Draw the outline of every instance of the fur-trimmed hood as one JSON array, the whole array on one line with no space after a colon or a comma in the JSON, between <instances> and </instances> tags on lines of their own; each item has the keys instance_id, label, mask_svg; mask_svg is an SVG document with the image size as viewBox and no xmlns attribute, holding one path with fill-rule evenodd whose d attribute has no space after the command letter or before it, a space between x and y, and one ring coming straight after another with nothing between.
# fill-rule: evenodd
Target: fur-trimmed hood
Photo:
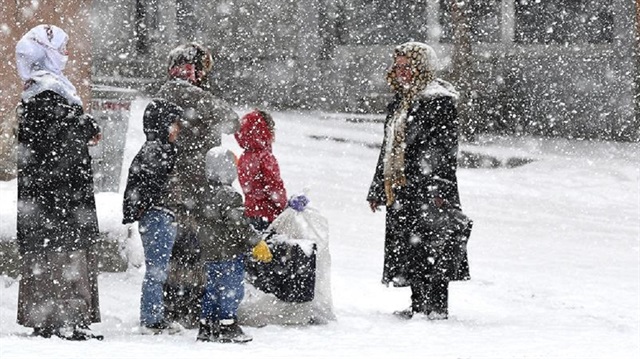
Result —
<instances>
[{"instance_id":1,"label":"fur-trimmed hood","mask_svg":"<svg viewBox=\"0 0 640 359\"><path fill-rule=\"evenodd\" d=\"M459 92L455 89L454 85L447 81L437 78L429 83L418 95L418 97L424 99L428 99L440 97L451 97L455 103L458 100L460 96Z\"/></svg>"}]
</instances>

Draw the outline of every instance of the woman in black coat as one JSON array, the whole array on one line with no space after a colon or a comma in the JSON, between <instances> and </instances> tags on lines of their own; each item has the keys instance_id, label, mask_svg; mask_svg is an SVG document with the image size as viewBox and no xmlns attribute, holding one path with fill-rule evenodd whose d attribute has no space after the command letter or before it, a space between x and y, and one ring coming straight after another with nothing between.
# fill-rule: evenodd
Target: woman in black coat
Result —
<instances>
[{"instance_id":1,"label":"woman in black coat","mask_svg":"<svg viewBox=\"0 0 640 359\"><path fill-rule=\"evenodd\" d=\"M472 223L461 212L456 174L458 145L458 118L455 103L459 96L452 85L435 77L437 58L433 49L423 43L409 42L395 48L394 64L386 77L396 96L388 108L388 115L385 122L385 136L375 173L367 198L374 213L382 203L387 207L383 283L401 287L410 285L412 304L410 309L395 313L410 319L414 313L424 313L431 319L446 319L448 314L448 283L452 280L463 280L469 278L466 244Z\"/></svg>"},{"instance_id":2,"label":"woman in black coat","mask_svg":"<svg viewBox=\"0 0 640 359\"><path fill-rule=\"evenodd\" d=\"M91 248L98 236L98 229L91 162L87 146L100 140L100 130L92 117L83 113L82 104L73 86L61 72L66 62L66 48L67 36L62 29L48 25L40 25L26 33L16 46L16 58L19 72L25 83L18 114L19 118L17 241L22 260L22 276L20 282L18 309L18 323L34 329L34 335L45 337L57 336L73 340L84 340L95 336L86 330L91 323L100 321L98 304L97 263Z\"/></svg>"}]
</instances>

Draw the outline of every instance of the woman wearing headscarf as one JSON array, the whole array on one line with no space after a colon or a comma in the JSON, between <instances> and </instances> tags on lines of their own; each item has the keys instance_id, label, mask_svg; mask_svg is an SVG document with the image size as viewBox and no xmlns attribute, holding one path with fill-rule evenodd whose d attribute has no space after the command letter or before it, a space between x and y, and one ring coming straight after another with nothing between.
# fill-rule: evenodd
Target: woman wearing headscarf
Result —
<instances>
[{"instance_id":1,"label":"woman wearing headscarf","mask_svg":"<svg viewBox=\"0 0 640 359\"><path fill-rule=\"evenodd\" d=\"M384 139L374 176L367 198L371 208L375 213L381 205L387 205L384 266L382 283L398 287L411 286L411 308L394 313L404 318L411 318L414 313L422 313L430 319L448 319L448 285L450 280L463 280L469 277L465 245L472 224L461 212L456 176L458 144L458 118L455 104L459 95L451 84L436 77L437 57L434 50L424 43L409 42L395 47L393 64L387 74L387 81L395 95L387 110Z\"/></svg>"},{"instance_id":2,"label":"woman wearing headscarf","mask_svg":"<svg viewBox=\"0 0 640 359\"><path fill-rule=\"evenodd\" d=\"M67 49L68 35L61 29L52 25L39 25L27 32L16 45L16 65L24 86L18 111L18 187L17 240L22 260L17 319L18 323L34 329L33 335L44 337L56 336L72 340L101 339L87 330L90 323L100 322L97 279L97 262L91 248L98 236L98 229L91 162L88 147L101 139L100 130L93 118L83 113L82 103L73 85L63 73L68 58Z\"/></svg>"}]
</instances>

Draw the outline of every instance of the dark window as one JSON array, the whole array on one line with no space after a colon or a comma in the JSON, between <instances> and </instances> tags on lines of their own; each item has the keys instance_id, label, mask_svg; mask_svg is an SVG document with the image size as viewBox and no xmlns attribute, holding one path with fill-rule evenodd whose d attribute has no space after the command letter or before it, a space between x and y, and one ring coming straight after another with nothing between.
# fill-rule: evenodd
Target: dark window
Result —
<instances>
[{"instance_id":1,"label":"dark window","mask_svg":"<svg viewBox=\"0 0 640 359\"><path fill-rule=\"evenodd\" d=\"M545 44L554 43L609 43L613 41L613 17L611 7L611 0L592 1L588 0L515 0L515 41L521 43L541 43Z\"/></svg>"},{"instance_id":2,"label":"dark window","mask_svg":"<svg viewBox=\"0 0 640 359\"><path fill-rule=\"evenodd\" d=\"M476 43L482 43L499 42L501 38L501 13L500 8L501 0L473 0L462 2L458 0L439 0L440 11L439 16L439 21L441 28L441 32L440 41L450 43L453 39L453 2L457 2L462 5L459 9L462 15L468 19L469 23L469 34L471 42Z\"/></svg>"}]
</instances>

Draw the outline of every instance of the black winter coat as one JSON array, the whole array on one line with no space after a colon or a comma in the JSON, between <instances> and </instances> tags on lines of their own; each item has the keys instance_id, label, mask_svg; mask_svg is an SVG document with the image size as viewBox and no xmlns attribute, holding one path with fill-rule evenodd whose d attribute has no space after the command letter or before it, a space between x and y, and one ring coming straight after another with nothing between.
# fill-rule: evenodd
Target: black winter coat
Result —
<instances>
[{"instance_id":1,"label":"black winter coat","mask_svg":"<svg viewBox=\"0 0 640 359\"><path fill-rule=\"evenodd\" d=\"M131 223L139 220L143 212L152 207L158 207L167 208L166 204L171 194L170 187L170 176L174 168L177 156L176 151L176 147L168 142L164 143L158 140L153 141L146 141L138 153L134 158L130 167L123 202L123 224Z\"/></svg>"},{"instance_id":2,"label":"black winter coat","mask_svg":"<svg viewBox=\"0 0 640 359\"><path fill-rule=\"evenodd\" d=\"M97 239L99 233L94 193L91 159L88 149L88 142L101 131L91 116L83 114L82 108L78 105L70 105L65 98L51 91L45 91L22 103L19 118L18 139L19 143L18 158L18 193L17 240L21 254L86 249Z\"/></svg>"},{"instance_id":3,"label":"black winter coat","mask_svg":"<svg viewBox=\"0 0 640 359\"><path fill-rule=\"evenodd\" d=\"M460 201L456 176L458 144L458 118L453 97L440 95L438 96L419 96L412 104L407 115L405 135L405 167L406 185L395 190L395 202L387 207L384 268L382 282L396 286L405 286L410 284L413 278L421 282L425 276L440 276L448 280L461 280L469 277L466 249L462 253L456 248L457 261L453 261L451 247L443 252L442 244L446 242L450 245L452 238L460 235L444 228L441 223L435 224L434 219L440 211L434 205L433 197L440 197L448 202L448 210L460 210ZM368 201L385 203L383 165L385 145L388 140L385 136L373 180L367 197ZM397 96L388 107L388 114L385 125L391 120L400 100Z\"/></svg>"}]
</instances>

